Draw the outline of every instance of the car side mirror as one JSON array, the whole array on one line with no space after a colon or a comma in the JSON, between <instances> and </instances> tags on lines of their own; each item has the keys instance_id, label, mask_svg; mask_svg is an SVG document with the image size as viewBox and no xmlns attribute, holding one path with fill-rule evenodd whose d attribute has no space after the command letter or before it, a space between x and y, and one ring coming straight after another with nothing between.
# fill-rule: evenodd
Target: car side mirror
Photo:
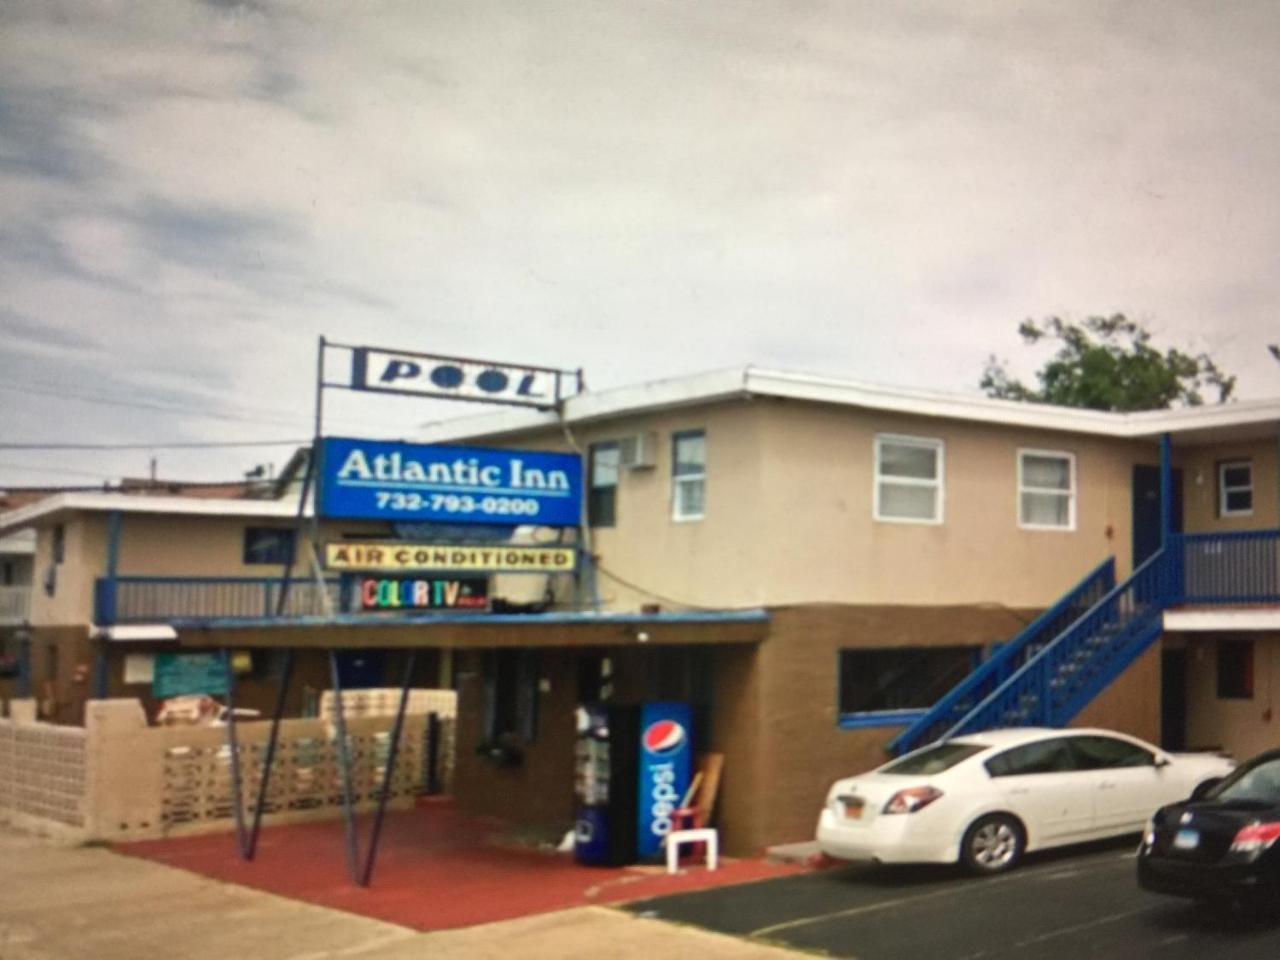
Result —
<instances>
[{"instance_id":1,"label":"car side mirror","mask_svg":"<svg viewBox=\"0 0 1280 960\"><path fill-rule=\"evenodd\" d=\"M1160 769L1171 765L1171 761L1168 757L1159 755L1155 757L1153 765L1155 768Z\"/></svg>"},{"instance_id":2,"label":"car side mirror","mask_svg":"<svg viewBox=\"0 0 1280 960\"><path fill-rule=\"evenodd\" d=\"M1195 787L1189 799L1193 802L1204 799L1211 791L1221 783L1224 778L1219 777L1215 777L1202 782Z\"/></svg>"}]
</instances>

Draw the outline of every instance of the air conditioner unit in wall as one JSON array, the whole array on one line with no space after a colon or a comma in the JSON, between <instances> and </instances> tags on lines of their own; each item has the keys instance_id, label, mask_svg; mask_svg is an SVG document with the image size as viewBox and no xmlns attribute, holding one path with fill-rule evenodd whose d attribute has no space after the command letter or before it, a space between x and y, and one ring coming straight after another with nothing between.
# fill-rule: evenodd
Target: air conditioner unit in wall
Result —
<instances>
[{"instance_id":1,"label":"air conditioner unit in wall","mask_svg":"<svg viewBox=\"0 0 1280 960\"><path fill-rule=\"evenodd\" d=\"M619 463L621 467L631 470L654 468L656 461L656 434L652 432L645 432L621 438L619 442Z\"/></svg>"}]
</instances>

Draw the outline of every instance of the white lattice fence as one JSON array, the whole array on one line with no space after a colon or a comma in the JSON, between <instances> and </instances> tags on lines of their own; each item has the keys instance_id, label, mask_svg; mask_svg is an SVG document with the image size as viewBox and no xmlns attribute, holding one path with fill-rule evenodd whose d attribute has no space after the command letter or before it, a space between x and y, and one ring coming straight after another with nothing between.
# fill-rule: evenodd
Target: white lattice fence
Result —
<instances>
[{"instance_id":1,"label":"white lattice fence","mask_svg":"<svg viewBox=\"0 0 1280 960\"><path fill-rule=\"evenodd\" d=\"M85 826L85 783L86 761L85 735L82 729L39 723L0 719L0 820L38 829L43 826L63 827L79 830Z\"/></svg>"}]
</instances>

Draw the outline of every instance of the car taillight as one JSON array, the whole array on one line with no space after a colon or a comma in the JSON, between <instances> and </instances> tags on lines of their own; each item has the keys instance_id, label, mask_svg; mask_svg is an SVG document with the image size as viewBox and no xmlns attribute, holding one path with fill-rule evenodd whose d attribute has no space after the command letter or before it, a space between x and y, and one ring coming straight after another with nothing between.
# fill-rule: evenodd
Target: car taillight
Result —
<instances>
[{"instance_id":1,"label":"car taillight","mask_svg":"<svg viewBox=\"0 0 1280 960\"><path fill-rule=\"evenodd\" d=\"M1231 845L1232 852L1243 853L1255 853L1268 848L1280 838L1280 822L1254 823L1243 828L1238 832Z\"/></svg>"},{"instance_id":2,"label":"car taillight","mask_svg":"<svg viewBox=\"0 0 1280 960\"><path fill-rule=\"evenodd\" d=\"M884 808L883 813L888 814L908 814L918 811L942 796L943 792L932 787L925 786L904 789L899 791L892 796Z\"/></svg>"}]
</instances>

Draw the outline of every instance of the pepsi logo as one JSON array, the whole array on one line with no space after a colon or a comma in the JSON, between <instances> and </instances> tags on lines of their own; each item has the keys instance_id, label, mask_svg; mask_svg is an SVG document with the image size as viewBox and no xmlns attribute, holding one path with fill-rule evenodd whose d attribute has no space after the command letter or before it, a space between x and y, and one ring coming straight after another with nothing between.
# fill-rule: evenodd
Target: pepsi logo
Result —
<instances>
[{"instance_id":1,"label":"pepsi logo","mask_svg":"<svg viewBox=\"0 0 1280 960\"><path fill-rule=\"evenodd\" d=\"M644 732L642 738L643 746L647 752L655 754L663 754L671 752L677 749L684 743L686 736L685 728L678 722L668 719L657 721L649 726Z\"/></svg>"}]
</instances>

